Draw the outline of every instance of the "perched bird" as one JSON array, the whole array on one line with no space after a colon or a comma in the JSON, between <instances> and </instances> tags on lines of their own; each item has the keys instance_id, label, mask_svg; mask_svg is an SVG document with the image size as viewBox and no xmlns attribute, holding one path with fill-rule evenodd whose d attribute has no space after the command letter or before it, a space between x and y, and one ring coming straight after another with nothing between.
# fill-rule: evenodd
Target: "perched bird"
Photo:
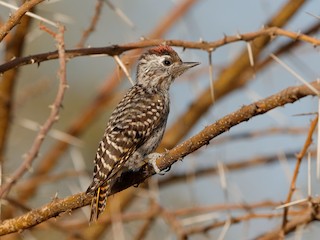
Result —
<instances>
[{"instance_id":1,"label":"perched bird","mask_svg":"<svg viewBox=\"0 0 320 240\"><path fill-rule=\"evenodd\" d=\"M94 196L92 201L90 221L97 220L99 216L105 209L108 191L122 172L129 171L137 171L146 163L152 164L156 172L161 172L155 163L160 154L151 153L158 147L164 133L169 112L169 89L172 82L187 70L199 64L196 62L182 62L177 53L169 46L163 46L154 47L150 49L140 57L137 68L136 81L135 85L131 87L112 113L97 151L94 162L93 181L85 193Z\"/></svg>"}]
</instances>

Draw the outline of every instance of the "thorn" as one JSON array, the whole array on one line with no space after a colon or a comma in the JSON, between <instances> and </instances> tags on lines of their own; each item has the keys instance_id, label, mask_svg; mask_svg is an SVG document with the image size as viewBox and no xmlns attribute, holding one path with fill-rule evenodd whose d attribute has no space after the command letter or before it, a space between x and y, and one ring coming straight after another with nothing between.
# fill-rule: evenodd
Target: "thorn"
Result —
<instances>
[{"instance_id":1,"label":"thorn","mask_svg":"<svg viewBox=\"0 0 320 240\"><path fill-rule=\"evenodd\" d=\"M282 61L276 56L274 54L270 54L271 59L272 58L284 68L290 73L294 76L304 84L319 97L320 97L320 92L308 82L304 79L292 69L286 64Z\"/></svg>"},{"instance_id":2,"label":"thorn","mask_svg":"<svg viewBox=\"0 0 320 240\"><path fill-rule=\"evenodd\" d=\"M118 64L127 77L131 84L134 85L134 83L131 77L130 76L130 75L127 69L117 54L116 56L115 54L114 58L115 60Z\"/></svg>"},{"instance_id":3,"label":"thorn","mask_svg":"<svg viewBox=\"0 0 320 240\"><path fill-rule=\"evenodd\" d=\"M211 51L209 52L208 53L209 69L209 79L210 83L211 95L212 101L214 104L215 99L214 88L213 70L212 57Z\"/></svg>"},{"instance_id":4,"label":"thorn","mask_svg":"<svg viewBox=\"0 0 320 240\"><path fill-rule=\"evenodd\" d=\"M254 59L252 50L251 43L249 42L247 42L247 47L249 58L250 63L251 67L254 67Z\"/></svg>"},{"instance_id":5,"label":"thorn","mask_svg":"<svg viewBox=\"0 0 320 240\"><path fill-rule=\"evenodd\" d=\"M236 36L239 40L242 40L243 39L240 33L237 33Z\"/></svg>"}]
</instances>

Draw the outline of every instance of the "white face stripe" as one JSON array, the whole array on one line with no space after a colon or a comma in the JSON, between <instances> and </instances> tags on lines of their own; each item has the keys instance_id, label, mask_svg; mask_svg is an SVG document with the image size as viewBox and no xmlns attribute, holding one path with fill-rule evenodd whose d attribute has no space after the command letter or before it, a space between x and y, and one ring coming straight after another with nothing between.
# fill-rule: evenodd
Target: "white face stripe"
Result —
<instances>
[{"instance_id":1,"label":"white face stripe","mask_svg":"<svg viewBox=\"0 0 320 240\"><path fill-rule=\"evenodd\" d=\"M144 61L144 64L148 66L144 69L145 74L146 73L148 73L151 69L153 66L153 64L152 63L153 61L157 66L159 62L160 63L162 64L163 61L169 58L171 59L171 56L167 55L161 56L154 55L153 59L152 60L152 62L151 61L146 59L146 61Z\"/></svg>"}]
</instances>

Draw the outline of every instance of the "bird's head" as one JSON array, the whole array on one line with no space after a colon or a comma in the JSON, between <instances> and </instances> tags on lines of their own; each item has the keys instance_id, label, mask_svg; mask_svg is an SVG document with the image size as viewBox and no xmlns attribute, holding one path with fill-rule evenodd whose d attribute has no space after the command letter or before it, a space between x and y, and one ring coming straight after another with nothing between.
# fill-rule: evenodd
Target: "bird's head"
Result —
<instances>
[{"instance_id":1,"label":"bird's head","mask_svg":"<svg viewBox=\"0 0 320 240\"><path fill-rule=\"evenodd\" d=\"M183 62L175 51L169 46L162 45L150 49L140 57L138 64L137 71L137 83L140 84L152 87L157 87L165 89L169 89L170 85L175 79L181 75L187 70L199 64L198 62Z\"/></svg>"}]
</instances>

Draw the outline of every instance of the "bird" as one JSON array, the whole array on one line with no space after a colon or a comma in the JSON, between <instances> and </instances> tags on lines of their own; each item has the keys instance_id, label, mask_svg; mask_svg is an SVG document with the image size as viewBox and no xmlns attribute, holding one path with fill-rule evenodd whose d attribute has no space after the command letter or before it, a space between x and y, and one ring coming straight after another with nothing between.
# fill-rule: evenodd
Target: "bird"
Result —
<instances>
[{"instance_id":1,"label":"bird","mask_svg":"<svg viewBox=\"0 0 320 240\"><path fill-rule=\"evenodd\" d=\"M170 106L169 89L172 82L189 69L200 64L197 62L183 62L175 50L171 47L167 45L162 45L151 48L141 55L138 61L135 84L129 89L112 113L107 123L105 131L97 149L94 161L93 179L85 194L92 196L90 222L96 221L105 208L108 194L113 185L121 173L128 171L138 171L144 164L150 164L154 169L156 173L160 173L160 169L156 166L156 161L162 154L152 152L157 148L162 139L166 126Z\"/></svg>"}]
</instances>

